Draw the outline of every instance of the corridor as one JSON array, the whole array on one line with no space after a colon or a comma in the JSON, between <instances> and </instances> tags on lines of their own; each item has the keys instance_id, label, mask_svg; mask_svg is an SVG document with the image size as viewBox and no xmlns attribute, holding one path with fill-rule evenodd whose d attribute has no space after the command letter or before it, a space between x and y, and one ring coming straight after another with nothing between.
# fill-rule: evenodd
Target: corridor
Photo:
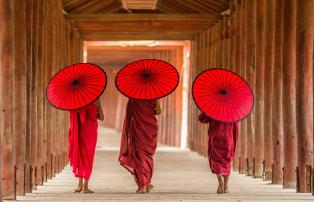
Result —
<instances>
[{"instance_id":1,"label":"corridor","mask_svg":"<svg viewBox=\"0 0 314 202\"><path fill-rule=\"evenodd\" d=\"M314 32L314 0L0 0L0 200L41 201L179 201L314 201L314 143L313 128L314 112L313 108ZM155 189L151 194L135 195L136 186L130 174L121 167L117 160L126 106L128 98L117 89L115 79L118 73L125 65L141 59L155 59L164 61L174 66L180 78L176 89L170 94L160 99L161 113L158 117L158 149L153 182ZM107 75L107 85L99 99L103 109L105 120L99 123L100 131L93 173L90 184L96 194L73 194L76 183L69 166L68 157L69 112L60 110L50 105L46 98L46 89L51 78L62 69L77 63L92 63L100 67ZM229 194L216 195L217 179L210 172L207 159L208 137L208 125L199 123L198 118L201 111L193 98L193 83L201 72L216 68L231 71L244 79L250 87L254 95L254 107L252 113L244 119L238 119L239 131L233 162ZM244 103L242 94L237 101ZM69 83L77 84L76 78ZM221 107L212 107L216 110Z\"/></svg>"},{"instance_id":2,"label":"corridor","mask_svg":"<svg viewBox=\"0 0 314 202\"><path fill-rule=\"evenodd\" d=\"M18 201L40 201L44 202L57 201L87 201L129 201L127 202L138 201L162 202L171 201L193 201L197 202L210 201L278 201L289 201L293 202L302 201L312 201L313 199L310 193L304 194L297 193L292 189L282 189L280 185L271 185L267 182L260 179L255 179L233 172L231 176L230 186L231 194L216 195L217 182L216 177L210 173L207 159L192 151L159 145L155 159L155 171L153 181L155 188L151 194L135 194L136 185L132 177L117 161L119 148L120 134L113 130L101 128L99 131L97 151L95 161L94 168L90 183L90 188L94 190L96 194L77 194L72 192L77 183L68 165L62 172L52 179L40 186L32 193L25 196L17 197Z\"/></svg>"}]
</instances>

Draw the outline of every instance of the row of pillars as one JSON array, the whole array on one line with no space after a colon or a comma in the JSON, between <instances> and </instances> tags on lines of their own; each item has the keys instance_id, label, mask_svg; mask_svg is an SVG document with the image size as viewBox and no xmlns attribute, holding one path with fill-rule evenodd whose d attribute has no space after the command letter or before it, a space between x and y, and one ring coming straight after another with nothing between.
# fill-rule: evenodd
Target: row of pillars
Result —
<instances>
[{"instance_id":1,"label":"row of pillars","mask_svg":"<svg viewBox=\"0 0 314 202\"><path fill-rule=\"evenodd\" d=\"M197 36L192 43L192 54L191 82L203 70L210 68L223 68L232 70L247 80L255 93L255 109L249 118L241 122L240 133L233 165L233 168L241 173L258 178L262 177L266 180L270 180L274 184L283 184L283 188L296 188L297 192L312 192L314 187L310 179L314 177L313 170L313 67L314 8L314 0L232 0L230 4L230 13L226 13L220 22ZM203 155L207 155L207 127L197 123L198 109L192 104L193 100L190 98L189 132L190 136L189 141L190 147Z\"/></svg>"},{"instance_id":2,"label":"row of pillars","mask_svg":"<svg viewBox=\"0 0 314 202\"><path fill-rule=\"evenodd\" d=\"M181 141L182 106L182 80L181 79L177 88L173 93L165 97L160 99L161 109L162 107L162 112L160 116L157 116L159 128L158 133L158 142L162 144L173 146L180 147ZM110 66L99 64L106 72L108 79L108 83L106 89L104 93L101 97L102 107L105 115L105 119L103 123L100 123L101 125L106 127L113 128L120 132L123 130L123 124L125 116L125 112L128 99L116 89L114 80L120 68L122 68L121 64L112 65ZM182 78L183 72L183 54L183 47L179 46L177 47L170 48L162 50L151 51L151 58L158 59L168 62L176 67L181 77Z\"/></svg>"},{"instance_id":3,"label":"row of pillars","mask_svg":"<svg viewBox=\"0 0 314 202\"><path fill-rule=\"evenodd\" d=\"M0 148L1 172L0 195L5 199L14 199L18 196L30 192L45 181L51 178L67 164L67 142L68 114L53 108L48 104L45 98L45 89L50 78L62 67L80 61L82 57L80 51L82 46L79 41L79 35L65 19L62 12L62 1L38 0L11 0L0 0L0 108Z\"/></svg>"}]
</instances>

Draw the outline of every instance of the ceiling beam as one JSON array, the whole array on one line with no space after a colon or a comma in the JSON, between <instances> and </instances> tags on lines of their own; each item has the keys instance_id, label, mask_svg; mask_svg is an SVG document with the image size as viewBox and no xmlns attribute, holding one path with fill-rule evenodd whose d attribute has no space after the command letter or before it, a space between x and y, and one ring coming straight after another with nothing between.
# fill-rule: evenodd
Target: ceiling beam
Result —
<instances>
[{"instance_id":1,"label":"ceiling beam","mask_svg":"<svg viewBox=\"0 0 314 202\"><path fill-rule=\"evenodd\" d=\"M68 14L67 17L70 21L183 21L187 22L196 21L209 21L218 20L222 19L220 15L212 14Z\"/></svg>"},{"instance_id":2,"label":"ceiling beam","mask_svg":"<svg viewBox=\"0 0 314 202\"><path fill-rule=\"evenodd\" d=\"M124 9L129 10L156 10L157 0L121 0L121 2L123 6Z\"/></svg>"},{"instance_id":3,"label":"ceiling beam","mask_svg":"<svg viewBox=\"0 0 314 202\"><path fill-rule=\"evenodd\" d=\"M90 41L119 41L138 40L192 40L195 38L196 34L183 34L185 33L177 34L146 34L148 33L140 34L126 34L122 35L118 33L116 34L93 33L82 33L81 36L83 40Z\"/></svg>"}]
</instances>

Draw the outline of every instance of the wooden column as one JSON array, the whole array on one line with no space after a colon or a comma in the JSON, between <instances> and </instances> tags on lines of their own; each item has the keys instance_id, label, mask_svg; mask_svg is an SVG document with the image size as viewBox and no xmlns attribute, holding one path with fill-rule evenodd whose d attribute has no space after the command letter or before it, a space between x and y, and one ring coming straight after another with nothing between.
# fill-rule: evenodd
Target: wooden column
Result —
<instances>
[{"instance_id":1,"label":"wooden column","mask_svg":"<svg viewBox=\"0 0 314 202\"><path fill-rule=\"evenodd\" d=\"M261 0L257 2L256 13L256 43L256 93L255 108L256 112L255 133L255 148L254 177L262 177L263 173L263 168L264 146L264 84L265 56L265 20L266 0Z\"/></svg>"},{"instance_id":2,"label":"wooden column","mask_svg":"<svg viewBox=\"0 0 314 202\"><path fill-rule=\"evenodd\" d=\"M0 21L1 25L0 34L0 69L1 73L0 82L0 108L1 106L0 115L0 123L1 153L1 157L2 165L1 169L2 173L2 195L4 199L15 199L14 158L14 138L12 129L13 109L13 91L12 93L13 85L12 81L13 75L13 33L14 29L13 12L13 1L0 0Z\"/></svg>"},{"instance_id":3,"label":"wooden column","mask_svg":"<svg viewBox=\"0 0 314 202\"><path fill-rule=\"evenodd\" d=\"M14 96L13 99L14 110L13 115L13 129L15 149L14 148L15 153L11 155L15 155L16 179L16 195L24 195L24 169L25 151L26 129L26 90L26 30L25 7L25 2L23 1L14 0L14 37L13 41L14 45L14 59L13 64L14 68L13 87Z\"/></svg>"},{"instance_id":4,"label":"wooden column","mask_svg":"<svg viewBox=\"0 0 314 202\"><path fill-rule=\"evenodd\" d=\"M236 55L235 57L236 51L236 21L237 19L235 15L235 9L234 0L233 0L231 1L230 2L230 17L231 15L230 24L230 32L229 30L230 44L229 62L229 66L228 69L232 71L234 71L235 65L235 61Z\"/></svg>"},{"instance_id":5,"label":"wooden column","mask_svg":"<svg viewBox=\"0 0 314 202\"><path fill-rule=\"evenodd\" d=\"M272 107L273 73L274 49L274 20L273 22L274 14L274 0L267 0L266 6L265 33L265 64L264 68L265 78L264 82L265 94L265 98L264 103L265 101L264 112L264 149L265 147L264 154L264 169L265 175L264 180L271 180L272 176L272 130Z\"/></svg>"},{"instance_id":6,"label":"wooden column","mask_svg":"<svg viewBox=\"0 0 314 202\"><path fill-rule=\"evenodd\" d=\"M46 58L48 59L45 60L46 66L45 64L46 72L46 81L45 83L47 87L48 83L48 82L53 75L52 74L52 62L51 62L53 54L53 50L52 49L54 41L53 38L54 33L53 28L53 20L52 16L53 9L50 9L53 5L51 1L46 1L46 19L47 17L46 24L46 43L47 43L45 47L46 51L45 50ZM45 151L46 157L45 167L46 171L46 176L49 180L50 179L52 178L51 167L51 153L53 141L52 143L52 137L54 134L52 133L53 129L52 122L53 124L52 113L52 106L47 103L47 100L46 102L46 118L45 116L46 122L46 129L47 133L46 142L46 147L44 151Z\"/></svg>"},{"instance_id":7,"label":"wooden column","mask_svg":"<svg viewBox=\"0 0 314 202\"><path fill-rule=\"evenodd\" d=\"M224 62L223 64L223 68L228 69L230 68L230 63L229 65L230 58L229 60L230 54L230 37L231 39L230 32L230 27L228 26L230 18L230 16L224 15L223 18L223 50L224 52L223 57Z\"/></svg>"},{"instance_id":8,"label":"wooden column","mask_svg":"<svg viewBox=\"0 0 314 202\"><path fill-rule=\"evenodd\" d=\"M297 161L296 118L296 86L295 88L296 80L296 5L296 0L285 0L284 3L283 36L283 92L283 112L284 134L284 162L283 185L284 188L295 188L296 184L296 169Z\"/></svg>"},{"instance_id":9,"label":"wooden column","mask_svg":"<svg viewBox=\"0 0 314 202\"><path fill-rule=\"evenodd\" d=\"M255 43L256 35L256 0L247 0L247 6L246 13L247 11L246 26L246 78L255 95L255 63L256 57L255 53L256 49ZM247 159L247 171L249 176L253 176L253 167L255 144L255 137L254 118L255 114L253 108L253 112L247 120Z\"/></svg>"},{"instance_id":10,"label":"wooden column","mask_svg":"<svg viewBox=\"0 0 314 202\"><path fill-rule=\"evenodd\" d=\"M273 175L272 182L274 184L282 184L283 174L282 170L283 166L284 153L283 152L283 133L282 98L282 86L283 78L282 65L283 59L282 61L283 31L283 0L276 0L275 3L275 17L274 15L275 27L274 39L276 43L274 50L274 75L273 94L272 103L273 101L272 110L272 131L273 137L272 135L273 143L273 170L272 177Z\"/></svg>"},{"instance_id":11,"label":"wooden column","mask_svg":"<svg viewBox=\"0 0 314 202\"><path fill-rule=\"evenodd\" d=\"M241 75L245 80L246 76L246 25L246 0L242 0L241 5L241 28L240 33L241 37L240 50L241 51L240 56L239 67L239 75ZM247 157L247 123L246 119L242 121L241 122L241 135L240 133L241 141L241 154L239 164L239 171L242 175L247 173L246 167L247 167L246 163Z\"/></svg>"},{"instance_id":12,"label":"wooden column","mask_svg":"<svg viewBox=\"0 0 314 202\"><path fill-rule=\"evenodd\" d=\"M32 67L32 33L33 27L32 29L33 23L33 0L28 0L24 3L26 3L25 8L26 22L30 22L31 23L26 23L26 98L27 96L26 107L27 111L26 112L27 120L26 131L25 152L25 192L27 193L31 192L31 174L30 176L31 170L30 168L31 164L31 151L32 153L31 144L32 146L31 141L32 124L31 124L33 120L30 118L32 117L31 112L32 104L31 99L31 89Z\"/></svg>"},{"instance_id":13,"label":"wooden column","mask_svg":"<svg viewBox=\"0 0 314 202\"><path fill-rule=\"evenodd\" d=\"M32 59L31 68L30 89L30 97L31 95L30 104L31 110L30 114L31 124L31 129L30 133L31 137L31 154L30 173L31 179L30 186L31 184L31 189L35 188L36 184L35 180L36 174L35 170L37 163L37 101L36 82L35 84L36 79L35 75L37 74L36 70L36 66L38 61L37 55L38 49L38 16L39 10L38 5L38 1L40 0L33 0L33 15L32 20L33 18L32 25L33 23L32 30Z\"/></svg>"},{"instance_id":14,"label":"wooden column","mask_svg":"<svg viewBox=\"0 0 314 202\"><path fill-rule=\"evenodd\" d=\"M44 140L43 119L43 101L44 97L43 88L43 83L44 53L43 55L44 47L44 34L45 28L44 30L45 23L44 25L45 11L45 0L40 0L38 6L38 34L37 38L38 42L37 45L38 45L36 58L37 60L35 65L36 69L35 72L36 84L35 89L37 92L36 103L37 101L37 150L36 154L37 158L37 164L35 168L36 178L36 185L42 185L43 181L43 172L42 167L44 164L44 152L43 148L44 144Z\"/></svg>"},{"instance_id":15,"label":"wooden column","mask_svg":"<svg viewBox=\"0 0 314 202\"><path fill-rule=\"evenodd\" d=\"M241 13L242 15L241 8L241 0L237 0L236 2L236 6L235 31L236 36L235 37L235 65L233 69L235 73L239 73L240 59L241 55L241 45L240 47L241 41L241 31L242 21ZM241 142L242 140L241 127L239 127L239 136L237 145L239 145L236 147L235 154L233 164L233 169L238 172L240 163L239 161L241 153L241 148L242 144ZM241 126L240 123L239 126Z\"/></svg>"},{"instance_id":16,"label":"wooden column","mask_svg":"<svg viewBox=\"0 0 314 202\"><path fill-rule=\"evenodd\" d=\"M314 0L303 0L301 1L297 1L297 27L296 31L297 37L297 56L296 58L298 71L297 76L297 104L296 102L297 110L297 126L298 148L298 184L297 191L302 192L311 192L311 179L309 178L313 161L313 48L314 26Z\"/></svg>"}]
</instances>

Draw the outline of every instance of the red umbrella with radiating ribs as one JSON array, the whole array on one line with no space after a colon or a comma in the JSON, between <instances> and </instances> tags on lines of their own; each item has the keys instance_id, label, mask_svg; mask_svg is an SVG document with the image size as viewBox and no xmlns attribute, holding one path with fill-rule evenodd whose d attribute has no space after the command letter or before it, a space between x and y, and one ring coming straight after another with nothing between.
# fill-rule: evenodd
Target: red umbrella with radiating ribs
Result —
<instances>
[{"instance_id":1,"label":"red umbrella with radiating ribs","mask_svg":"<svg viewBox=\"0 0 314 202\"><path fill-rule=\"evenodd\" d=\"M254 103L254 96L252 91L250 87L246 81L236 74L230 71L222 69L209 69L199 74L196 78L193 83L192 92L194 100L196 104L200 109L203 112L209 117L215 120L223 122L228 123L236 122L246 118L250 114L253 109Z\"/></svg>"},{"instance_id":2,"label":"red umbrella with radiating ribs","mask_svg":"<svg viewBox=\"0 0 314 202\"><path fill-rule=\"evenodd\" d=\"M174 91L178 84L179 80L179 75L175 67L168 63L164 61L155 59L145 59L143 60L135 61L123 67L118 73L116 77L116 85L119 91L126 96L131 98L138 99L157 99L165 96L169 94Z\"/></svg>"},{"instance_id":3,"label":"red umbrella with radiating ribs","mask_svg":"<svg viewBox=\"0 0 314 202\"><path fill-rule=\"evenodd\" d=\"M54 75L50 81L46 90L46 96L49 103L56 108L64 110L73 110L82 108L90 104L96 100L103 92L106 86L107 78L104 70L96 65L89 63L77 63L64 68Z\"/></svg>"}]
</instances>

